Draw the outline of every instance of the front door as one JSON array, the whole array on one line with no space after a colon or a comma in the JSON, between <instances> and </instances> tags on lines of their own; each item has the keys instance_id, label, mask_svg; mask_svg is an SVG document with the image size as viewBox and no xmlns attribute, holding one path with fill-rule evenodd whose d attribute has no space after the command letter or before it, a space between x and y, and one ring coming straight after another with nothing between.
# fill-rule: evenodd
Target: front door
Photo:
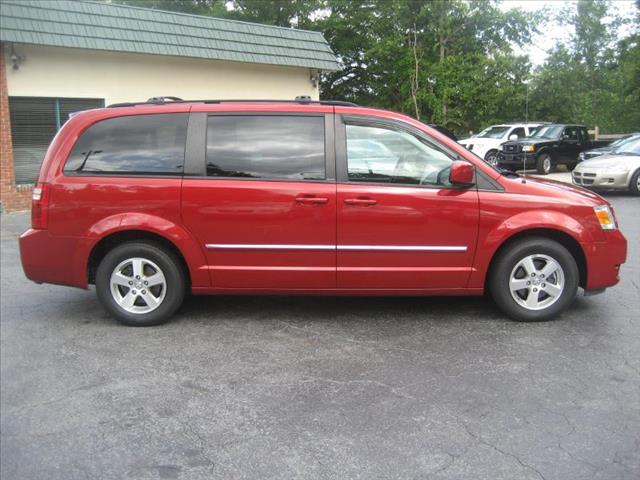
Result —
<instances>
[{"instance_id":1,"label":"front door","mask_svg":"<svg viewBox=\"0 0 640 480\"><path fill-rule=\"evenodd\" d=\"M448 181L449 167L455 158L452 153L422 132L407 130L392 123L386 124L360 117L348 117L338 121L336 128L338 177L337 288L353 290L452 290L465 288L472 269L479 219L477 190L473 188L464 189L450 185Z\"/></svg>"},{"instance_id":2,"label":"front door","mask_svg":"<svg viewBox=\"0 0 640 480\"><path fill-rule=\"evenodd\" d=\"M578 156L581 149L581 145L578 132L579 128L576 126L564 127L558 150L558 156L561 161L566 162L577 161Z\"/></svg>"},{"instance_id":3,"label":"front door","mask_svg":"<svg viewBox=\"0 0 640 480\"><path fill-rule=\"evenodd\" d=\"M320 112L313 114L218 114L206 116L206 133L206 176L183 178L182 209L184 223L205 249L213 288L234 290L335 289L336 184L333 173L332 116Z\"/></svg>"}]
</instances>

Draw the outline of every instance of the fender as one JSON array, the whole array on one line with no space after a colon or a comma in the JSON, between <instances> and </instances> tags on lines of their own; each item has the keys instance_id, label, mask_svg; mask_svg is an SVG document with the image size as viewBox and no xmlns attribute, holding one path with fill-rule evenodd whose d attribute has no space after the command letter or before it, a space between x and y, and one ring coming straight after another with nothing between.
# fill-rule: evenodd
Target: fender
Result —
<instances>
[{"instance_id":1,"label":"fender","mask_svg":"<svg viewBox=\"0 0 640 480\"><path fill-rule=\"evenodd\" d=\"M557 162L557 158L555 153L553 149L549 146L545 146L535 152L536 157L536 161L540 154L548 154L551 158L553 162Z\"/></svg>"},{"instance_id":2,"label":"fender","mask_svg":"<svg viewBox=\"0 0 640 480\"><path fill-rule=\"evenodd\" d=\"M75 275L82 289L87 287L86 273L90 254L94 247L103 239L115 233L130 231L142 231L158 235L170 242L177 248L182 255L189 270L192 287L205 287L210 286L210 278L208 273L205 253L189 232L179 225L165 218L143 213L123 213L103 218L92 226L83 237L76 254L76 264L81 266L82 270Z\"/></svg>"},{"instance_id":3,"label":"fender","mask_svg":"<svg viewBox=\"0 0 640 480\"><path fill-rule=\"evenodd\" d=\"M551 230L566 234L577 242L584 251L585 246L593 243L594 239L591 232L575 219L561 212L550 210L533 210L522 212L507 218L492 226L488 232L479 236L480 242L477 247L473 270L468 283L468 288L483 288L487 272L492 259L500 247L509 239L517 234L528 230L541 229Z\"/></svg>"}]
</instances>

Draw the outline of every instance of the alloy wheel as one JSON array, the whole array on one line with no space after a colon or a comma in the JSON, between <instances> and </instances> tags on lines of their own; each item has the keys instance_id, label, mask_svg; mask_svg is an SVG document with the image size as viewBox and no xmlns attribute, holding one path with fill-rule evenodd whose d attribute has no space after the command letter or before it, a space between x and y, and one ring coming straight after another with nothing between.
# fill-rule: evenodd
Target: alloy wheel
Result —
<instances>
[{"instance_id":1,"label":"alloy wheel","mask_svg":"<svg viewBox=\"0 0 640 480\"><path fill-rule=\"evenodd\" d=\"M114 300L125 312L136 314L147 314L160 306L166 295L167 283L164 274L157 264L147 259L139 257L133 257L125 260L118 264L113 271L110 278L110 290Z\"/></svg>"},{"instance_id":2,"label":"alloy wheel","mask_svg":"<svg viewBox=\"0 0 640 480\"><path fill-rule=\"evenodd\" d=\"M559 262L547 255L535 254L526 257L517 262L509 277L509 288L512 298L522 307L529 310L542 310L551 306L560 298L564 290L565 284L564 272Z\"/></svg>"}]
</instances>

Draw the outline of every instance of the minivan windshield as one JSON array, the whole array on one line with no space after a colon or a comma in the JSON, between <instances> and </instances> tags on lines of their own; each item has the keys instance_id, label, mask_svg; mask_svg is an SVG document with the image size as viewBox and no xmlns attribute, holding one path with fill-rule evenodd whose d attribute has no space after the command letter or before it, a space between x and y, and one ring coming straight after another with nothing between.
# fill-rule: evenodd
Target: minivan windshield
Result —
<instances>
[{"instance_id":1,"label":"minivan windshield","mask_svg":"<svg viewBox=\"0 0 640 480\"><path fill-rule=\"evenodd\" d=\"M507 126L491 126L476 135L477 138L495 138L497 139L502 138L505 133L511 127Z\"/></svg>"},{"instance_id":2,"label":"minivan windshield","mask_svg":"<svg viewBox=\"0 0 640 480\"><path fill-rule=\"evenodd\" d=\"M548 138L550 139L555 138L559 138L562 131L564 127L560 125L551 125L549 126L543 126L539 128L536 132L531 135L532 138Z\"/></svg>"}]
</instances>

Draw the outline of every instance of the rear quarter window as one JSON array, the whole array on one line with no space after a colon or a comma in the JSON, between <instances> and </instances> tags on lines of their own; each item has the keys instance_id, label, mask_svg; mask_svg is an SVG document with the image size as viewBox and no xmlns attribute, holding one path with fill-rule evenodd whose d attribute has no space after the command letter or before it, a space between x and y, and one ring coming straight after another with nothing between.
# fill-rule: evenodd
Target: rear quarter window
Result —
<instances>
[{"instance_id":1,"label":"rear quarter window","mask_svg":"<svg viewBox=\"0 0 640 480\"><path fill-rule=\"evenodd\" d=\"M93 125L84 132L74 146L64 168L64 173L89 174L157 174L162 175L179 174L183 171L188 114L155 114L147 115L126 116L104 120Z\"/></svg>"}]
</instances>

